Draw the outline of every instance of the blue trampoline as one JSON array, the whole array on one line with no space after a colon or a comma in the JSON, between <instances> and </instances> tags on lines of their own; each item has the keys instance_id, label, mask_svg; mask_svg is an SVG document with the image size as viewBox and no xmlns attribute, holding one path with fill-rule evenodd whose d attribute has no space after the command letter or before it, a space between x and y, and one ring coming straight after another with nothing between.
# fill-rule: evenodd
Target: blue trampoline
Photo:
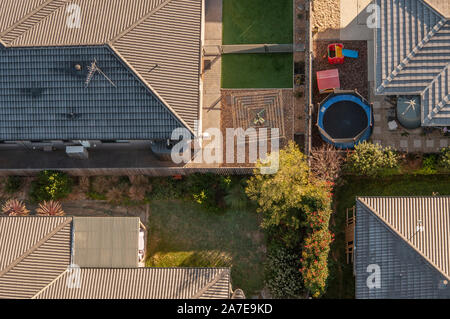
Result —
<instances>
[{"instance_id":1,"label":"blue trampoline","mask_svg":"<svg viewBox=\"0 0 450 319\"><path fill-rule=\"evenodd\" d=\"M354 148L355 145L363 141L368 140L372 132L373 120L371 105L356 91L335 91L326 98L319 106L319 112L317 120L317 125L319 129L322 139L340 149L347 149Z\"/></svg>"}]
</instances>

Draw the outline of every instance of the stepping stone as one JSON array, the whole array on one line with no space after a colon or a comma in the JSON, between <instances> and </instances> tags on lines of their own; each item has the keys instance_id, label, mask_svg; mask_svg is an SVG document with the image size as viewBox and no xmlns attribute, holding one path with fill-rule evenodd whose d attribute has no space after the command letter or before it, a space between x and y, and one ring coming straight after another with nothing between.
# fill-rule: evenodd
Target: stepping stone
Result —
<instances>
[{"instance_id":1,"label":"stepping stone","mask_svg":"<svg viewBox=\"0 0 450 319\"><path fill-rule=\"evenodd\" d=\"M373 108L376 109L380 109L381 107L381 106L380 102L373 102Z\"/></svg>"},{"instance_id":2,"label":"stepping stone","mask_svg":"<svg viewBox=\"0 0 450 319\"><path fill-rule=\"evenodd\" d=\"M441 139L440 142L440 148L443 148L448 146L448 139Z\"/></svg>"},{"instance_id":3,"label":"stepping stone","mask_svg":"<svg viewBox=\"0 0 450 319\"><path fill-rule=\"evenodd\" d=\"M378 122L379 121L381 120L381 114L374 114L374 120Z\"/></svg>"},{"instance_id":4,"label":"stepping stone","mask_svg":"<svg viewBox=\"0 0 450 319\"><path fill-rule=\"evenodd\" d=\"M400 147L403 148L408 148L408 140L400 140Z\"/></svg>"},{"instance_id":5,"label":"stepping stone","mask_svg":"<svg viewBox=\"0 0 450 319\"><path fill-rule=\"evenodd\" d=\"M426 146L427 148L431 148L434 147L434 140L426 140Z\"/></svg>"},{"instance_id":6,"label":"stepping stone","mask_svg":"<svg viewBox=\"0 0 450 319\"><path fill-rule=\"evenodd\" d=\"M422 141L420 140L414 140L414 147L417 148L423 147L422 146Z\"/></svg>"},{"instance_id":7,"label":"stepping stone","mask_svg":"<svg viewBox=\"0 0 450 319\"><path fill-rule=\"evenodd\" d=\"M379 127L374 127L374 134L381 134L381 128Z\"/></svg>"}]
</instances>

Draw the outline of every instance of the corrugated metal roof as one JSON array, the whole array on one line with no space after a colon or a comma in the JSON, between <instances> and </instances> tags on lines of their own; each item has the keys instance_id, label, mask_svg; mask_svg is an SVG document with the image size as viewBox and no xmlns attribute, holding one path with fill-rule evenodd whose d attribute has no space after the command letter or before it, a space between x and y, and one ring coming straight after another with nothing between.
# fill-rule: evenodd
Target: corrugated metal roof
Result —
<instances>
[{"instance_id":1,"label":"corrugated metal roof","mask_svg":"<svg viewBox=\"0 0 450 319\"><path fill-rule=\"evenodd\" d=\"M0 273L4 271L5 268L35 245L59 225L67 221L69 217L0 217Z\"/></svg>"},{"instance_id":2,"label":"corrugated metal roof","mask_svg":"<svg viewBox=\"0 0 450 319\"><path fill-rule=\"evenodd\" d=\"M179 120L122 62L108 47L53 47L0 49L0 140L111 139L167 139L175 128L184 126ZM98 66L114 83L115 87L104 77L97 72L86 88L85 81L89 72L88 68L95 59ZM76 64L81 65L82 71L75 70Z\"/></svg>"},{"instance_id":3,"label":"corrugated metal roof","mask_svg":"<svg viewBox=\"0 0 450 319\"><path fill-rule=\"evenodd\" d=\"M0 34L12 26L25 16L46 2L49 0L3 0L0 4Z\"/></svg>"},{"instance_id":4,"label":"corrugated metal roof","mask_svg":"<svg viewBox=\"0 0 450 319\"><path fill-rule=\"evenodd\" d=\"M360 197L357 200L366 206L374 214L412 247L440 272L450 280L450 197Z\"/></svg>"},{"instance_id":5,"label":"corrugated metal roof","mask_svg":"<svg viewBox=\"0 0 450 319\"><path fill-rule=\"evenodd\" d=\"M231 293L230 268L99 268L99 264L92 268L80 268L80 288L68 288L67 283L71 273L68 268L71 263L71 251L78 252L77 245L81 245L83 240L76 237L95 230L101 233L105 231L110 235L112 231L119 231L113 234L119 240L123 240L122 231L128 229L135 234L136 245L138 240L139 218L92 217L69 217L0 217L0 298L82 298L95 299L110 298L114 299L147 298L229 298ZM109 254L102 247L116 247L121 246L124 250L126 245L102 242L97 245L91 242L84 247L98 249L100 255ZM136 261L137 255L133 242L133 253ZM103 237L99 240L111 240L111 236ZM98 240L88 235L87 240ZM72 220L76 229L72 233Z\"/></svg>"},{"instance_id":6,"label":"corrugated metal roof","mask_svg":"<svg viewBox=\"0 0 450 319\"><path fill-rule=\"evenodd\" d=\"M13 18L6 18L7 12L0 10L0 24L3 20L4 25L0 25L0 30L4 29L0 36L0 40L8 47L39 46L61 46L103 44L108 44L138 76L166 105L170 110L174 110L180 121L193 130L195 120L199 118L200 85L199 80L200 76L202 0L135 0L132 5L126 0L49 0L38 7L38 3L19 10L24 12L15 19L16 23L8 22ZM78 4L81 9L81 25L79 29L66 27L67 9L70 4ZM9 9L14 9L18 4L17 0L6 0ZM154 65L159 65L152 72L148 72Z\"/></svg>"},{"instance_id":7,"label":"corrugated metal roof","mask_svg":"<svg viewBox=\"0 0 450 319\"><path fill-rule=\"evenodd\" d=\"M450 22L440 14L420 0L376 0L381 9L380 28L376 29L376 90L377 94L416 94L422 96L422 126L444 126L450 124L450 91L445 70L450 63Z\"/></svg>"},{"instance_id":8,"label":"corrugated metal roof","mask_svg":"<svg viewBox=\"0 0 450 319\"><path fill-rule=\"evenodd\" d=\"M435 299L439 298L446 299L450 298L450 284L445 285L445 276L433 266L408 243L403 239L387 225L364 204L357 200L356 208L355 251L354 263L355 279L355 294L357 299L383 299L390 298L397 299L401 298L414 299ZM380 286L376 288L370 287L367 282L373 271L369 266L374 267L374 265L379 267L379 280Z\"/></svg>"},{"instance_id":9,"label":"corrugated metal roof","mask_svg":"<svg viewBox=\"0 0 450 319\"><path fill-rule=\"evenodd\" d=\"M448 18L450 18L450 4L449 0L425 0L425 2L432 6L432 7L440 13Z\"/></svg>"},{"instance_id":10,"label":"corrugated metal roof","mask_svg":"<svg viewBox=\"0 0 450 319\"><path fill-rule=\"evenodd\" d=\"M73 255L72 262L81 267L88 267L123 268L138 267L138 242L140 225L140 221L139 217L73 217Z\"/></svg>"},{"instance_id":11,"label":"corrugated metal roof","mask_svg":"<svg viewBox=\"0 0 450 319\"><path fill-rule=\"evenodd\" d=\"M61 276L45 289L34 297L38 299L153 299L188 299L193 297L205 287L209 288L197 298L208 298L221 299L230 297L230 272L228 268L146 268L124 269L95 269L85 268L80 270L80 288L68 288L66 284L68 272ZM215 285L207 287L213 280Z\"/></svg>"},{"instance_id":12,"label":"corrugated metal roof","mask_svg":"<svg viewBox=\"0 0 450 319\"><path fill-rule=\"evenodd\" d=\"M194 128L194 120L198 120L199 98L199 88L201 32L201 1L181 0L173 0L121 37L113 42L113 46L123 57L146 81L175 111L190 127ZM150 72L149 71L154 65L159 66Z\"/></svg>"},{"instance_id":13,"label":"corrugated metal roof","mask_svg":"<svg viewBox=\"0 0 450 319\"><path fill-rule=\"evenodd\" d=\"M27 46L53 46L92 45L105 44L139 20L165 1L166 0L133 0L132 5L128 1L118 0L73 0L62 5L48 15L39 20L29 28L19 35L14 29L10 31L2 36L5 40L8 46L14 47ZM81 15L81 20L80 28L67 28L67 21L68 17L67 4L75 4L79 6Z\"/></svg>"},{"instance_id":14,"label":"corrugated metal roof","mask_svg":"<svg viewBox=\"0 0 450 319\"><path fill-rule=\"evenodd\" d=\"M22 253L5 267L0 273L0 298L30 298L48 285L59 275L66 270L70 262L71 222L71 218L33 217L7 217L5 218L0 218L1 232L5 231L9 234L6 240L17 240L19 243L25 239L15 237L22 232L22 228L31 232L35 231L38 235L44 235L43 239L33 233L27 234L22 234L23 237L29 237L27 245L19 244L18 246L27 247L25 252ZM3 236L1 239L2 248L5 244L15 246L15 241L7 242ZM43 233L39 226L43 226L46 230ZM45 234L51 226L51 231ZM24 250L20 248L15 252ZM14 229L9 229L10 225ZM38 242L34 243L37 238Z\"/></svg>"}]
</instances>

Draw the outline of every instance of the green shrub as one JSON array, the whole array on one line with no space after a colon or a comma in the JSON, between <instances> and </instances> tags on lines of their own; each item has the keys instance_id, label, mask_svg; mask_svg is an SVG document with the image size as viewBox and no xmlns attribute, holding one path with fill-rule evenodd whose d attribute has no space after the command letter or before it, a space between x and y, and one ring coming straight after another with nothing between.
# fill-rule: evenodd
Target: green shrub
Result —
<instances>
[{"instance_id":1,"label":"green shrub","mask_svg":"<svg viewBox=\"0 0 450 319\"><path fill-rule=\"evenodd\" d=\"M423 174L434 174L437 172L436 168L438 160L438 156L435 154L427 154L423 156L422 167L418 172L418 173Z\"/></svg>"},{"instance_id":2,"label":"green shrub","mask_svg":"<svg viewBox=\"0 0 450 319\"><path fill-rule=\"evenodd\" d=\"M271 293L274 298L299 298L302 293L302 277L299 271L300 267L300 256L292 250L280 247L273 247L269 249L265 266L265 282Z\"/></svg>"},{"instance_id":3,"label":"green shrub","mask_svg":"<svg viewBox=\"0 0 450 319\"><path fill-rule=\"evenodd\" d=\"M448 169L450 169L450 145L449 147L443 148L441 150L439 158L439 163L438 161L439 166Z\"/></svg>"},{"instance_id":4,"label":"green shrub","mask_svg":"<svg viewBox=\"0 0 450 319\"><path fill-rule=\"evenodd\" d=\"M189 191L192 195L192 199L198 204L202 206L209 211L216 212L224 211L225 205L223 198L231 186L231 179L232 178L210 173L204 174L192 174L187 177L187 186Z\"/></svg>"},{"instance_id":5,"label":"green shrub","mask_svg":"<svg viewBox=\"0 0 450 319\"><path fill-rule=\"evenodd\" d=\"M21 177L17 176L8 176L7 180L5 184L5 190L6 192L11 194L15 193L21 189L23 183L23 179Z\"/></svg>"},{"instance_id":6,"label":"green shrub","mask_svg":"<svg viewBox=\"0 0 450 319\"><path fill-rule=\"evenodd\" d=\"M375 176L381 174L383 170L390 170L399 166L399 157L394 150L389 147L383 148L381 145L364 142L355 146L355 150L348 155L347 160L347 169L352 173L359 175Z\"/></svg>"},{"instance_id":7,"label":"green shrub","mask_svg":"<svg viewBox=\"0 0 450 319\"><path fill-rule=\"evenodd\" d=\"M241 182L237 183L236 183L228 189L227 193L224 197L224 200L227 207L234 211L238 211L245 210L249 204L247 196L245 192L245 189Z\"/></svg>"},{"instance_id":8,"label":"green shrub","mask_svg":"<svg viewBox=\"0 0 450 319\"><path fill-rule=\"evenodd\" d=\"M63 198L67 196L71 193L73 181L68 175L62 172L54 171L50 171L46 170L39 173L36 180L33 181L31 187L30 196L35 202L39 202L51 200L57 200Z\"/></svg>"}]
</instances>

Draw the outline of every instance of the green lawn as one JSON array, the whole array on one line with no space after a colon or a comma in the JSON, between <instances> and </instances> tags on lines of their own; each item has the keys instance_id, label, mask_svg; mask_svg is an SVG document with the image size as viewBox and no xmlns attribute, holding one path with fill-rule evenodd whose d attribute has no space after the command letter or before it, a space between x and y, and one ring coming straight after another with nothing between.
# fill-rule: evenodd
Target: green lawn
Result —
<instances>
[{"instance_id":1,"label":"green lawn","mask_svg":"<svg viewBox=\"0 0 450 319\"><path fill-rule=\"evenodd\" d=\"M292 43L293 39L293 0L223 0L223 44L249 44L278 43L283 44Z\"/></svg>"},{"instance_id":2,"label":"green lawn","mask_svg":"<svg viewBox=\"0 0 450 319\"><path fill-rule=\"evenodd\" d=\"M157 200L152 202L149 220L148 257L146 265L150 267L216 267L231 266L233 289L242 288L249 298L264 287L263 279L265 251L264 238L259 226L260 222L255 212L228 212L221 214L214 214L203 211L193 203L180 201Z\"/></svg>"},{"instance_id":3,"label":"green lawn","mask_svg":"<svg viewBox=\"0 0 450 319\"><path fill-rule=\"evenodd\" d=\"M293 56L289 53L279 53L275 54L227 54L222 56L222 88L232 89L233 88L292 88L293 84Z\"/></svg>"},{"instance_id":4,"label":"green lawn","mask_svg":"<svg viewBox=\"0 0 450 319\"><path fill-rule=\"evenodd\" d=\"M355 205L355 196L428 196L433 194L433 192L443 195L450 195L450 175L420 175L416 176L410 175L404 175L402 176L394 176L389 178L369 179L364 179L353 177L345 177L344 184L337 189L335 199L337 209L331 224L331 229L336 235L336 239L332 246L332 255L337 261L330 261L330 271L329 284L325 298L354 298L354 278L352 272L352 265L346 265L345 246L345 235L344 231L345 219L345 210Z\"/></svg>"}]
</instances>

